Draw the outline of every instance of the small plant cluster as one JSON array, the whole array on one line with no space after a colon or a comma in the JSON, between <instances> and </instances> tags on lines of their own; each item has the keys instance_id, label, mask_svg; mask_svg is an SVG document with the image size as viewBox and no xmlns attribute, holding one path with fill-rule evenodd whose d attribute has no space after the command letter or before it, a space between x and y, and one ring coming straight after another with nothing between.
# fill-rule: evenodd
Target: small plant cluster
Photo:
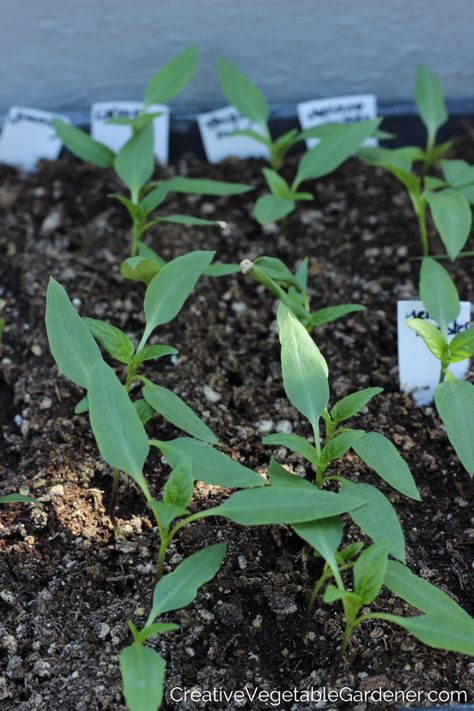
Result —
<instances>
[{"instance_id":1,"label":"small plant cluster","mask_svg":"<svg viewBox=\"0 0 474 711\"><path fill-rule=\"evenodd\" d=\"M169 101L189 83L199 54L194 44L160 70L146 86L142 110L136 119L111 119L130 128L130 138L117 154L75 127L56 121L56 131L73 154L96 165L114 170L127 192L112 195L128 210L132 227L131 256L121 264L121 275L146 286L143 302L145 328L137 342L112 323L78 315L63 287L52 278L47 288L46 327L50 349L60 371L83 392L74 412L88 414L91 429L102 458L114 472L109 514L116 534L120 535L114 513L121 473L129 475L144 497L157 532L156 576L150 613L141 629L130 619L131 644L122 650L119 658L124 695L130 711L157 711L163 699L165 661L151 645L156 636L179 629L163 617L192 603L200 587L215 577L225 557L226 543L216 543L189 555L170 572L165 572L169 546L183 528L205 517L222 517L241 526L289 525L323 565L307 602L306 621L309 626L316 601L341 605L345 628L331 676L334 683L352 634L360 624L377 619L397 624L428 646L474 656L474 621L453 599L408 569L404 533L393 504L377 486L361 480L360 467L365 465L400 495L420 503L421 496L409 468L391 441L381 434L348 426L383 389L371 386L330 403L329 366L310 334L318 327L365 308L359 304L341 304L310 310L307 258L293 272L279 259L263 256L237 264L214 264L214 251L193 251L166 262L142 239L151 226L164 222L213 226L221 223L180 214L160 214L172 192L229 197L253 189L249 185L180 177L153 181L153 104ZM252 212L259 223L285 219L301 200L313 200L313 194L299 191L303 183L329 174L357 151L364 162L389 169L408 190L418 220L424 257L421 264L420 292L424 307L436 324L417 318L408 322L440 362L440 380L434 400L450 441L467 471L474 475L474 385L453 379L449 365L474 355L474 328L450 337L449 326L460 313L459 295L449 274L430 253L427 220L428 209L450 259L461 257L471 226L470 202L474 202L474 168L461 161L443 159L450 144L436 145L437 131L447 118L439 82L425 66L418 71L415 97L428 134L426 148L360 148L369 136L385 136L378 130L379 120L322 126L303 132L292 130L274 140L268 126L269 106L258 88L228 60L220 59L217 70L224 94L235 108L257 126L243 134L267 146L272 166L262 169L269 193L258 197ZM276 297L283 385L289 401L305 420L312 435L273 434L262 439L265 446L287 448L303 459L306 476L295 475L271 456L267 479L224 454L212 429L176 393L146 376L150 363L179 354L173 346L155 341L158 329L177 317L201 276L227 276L242 271ZM216 506L196 511L195 481L235 491ZM318 138L319 144L303 153L290 184L279 172L290 149L308 138ZM419 611L417 615L404 617L381 609L383 587ZM151 447L158 449L170 473L158 483L149 458ZM358 540L343 544L347 519L359 530ZM19 493L0 498L0 503L33 501ZM183 433L173 439L164 438L170 426ZM352 458L341 460L351 450Z\"/></svg>"}]
</instances>

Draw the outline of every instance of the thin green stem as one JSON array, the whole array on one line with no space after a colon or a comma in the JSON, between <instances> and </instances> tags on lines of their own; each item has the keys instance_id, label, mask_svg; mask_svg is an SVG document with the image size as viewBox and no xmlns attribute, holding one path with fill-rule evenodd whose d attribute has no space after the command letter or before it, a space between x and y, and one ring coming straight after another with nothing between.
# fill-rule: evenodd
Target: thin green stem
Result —
<instances>
[{"instance_id":1,"label":"thin green stem","mask_svg":"<svg viewBox=\"0 0 474 711\"><path fill-rule=\"evenodd\" d=\"M344 654L346 650L354 627L354 623L347 623L346 626L343 637L335 663L332 670L330 681L330 686L333 687L337 679L338 674L343 658Z\"/></svg>"},{"instance_id":2,"label":"thin green stem","mask_svg":"<svg viewBox=\"0 0 474 711\"><path fill-rule=\"evenodd\" d=\"M307 631L310 623L314 606L318 596L325 582L331 577L331 573L328 573L326 566L320 578L316 581L308 601L306 609L305 618L305 630Z\"/></svg>"},{"instance_id":3,"label":"thin green stem","mask_svg":"<svg viewBox=\"0 0 474 711\"><path fill-rule=\"evenodd\" d=\"M113 527L115 536L119 536L119 532L118 525L115 516L115 508L117 497L120 480L120 472L118 468L114 468L113 473L113 482L110 502L109 507L109 517Z\"/></svg>"},{"instance_id":4,"label":"thin green stem","mask_svg":"<svg viewBox=\"0 0 474 711\"><path fill-rule=\"evenodd\" d=\"M155 582L159 581L163 573L165 560L167 549L171 539L169 535L169 530L164 530L162 529L160 533L160 547L159 551Z\"/></svg>"},{"instance_id":5,"label":"thin green stem","mask_svg":"<svg viewBox=\"0 0 474 711\"><path fill-rule=\"evenodd\" d=\"M429 242L427 229L426 216L426 201L421 197L417 204L416 212L420 231L420 235L423 253L424 256L429 256L430 251L429 246Z\"/></svg>"},{"instance_id":6,"label":"thin green stem","mask_svg":"<svg viewBox=\"0 0 474 711\"><path fill-rule=\"evenodd\" d=\"M131 257L137 256L138 248L138 243L141 238L142 232L142 221L138 219L133 219L133 231L131 253Z\"/></svg>"}]
</instances>

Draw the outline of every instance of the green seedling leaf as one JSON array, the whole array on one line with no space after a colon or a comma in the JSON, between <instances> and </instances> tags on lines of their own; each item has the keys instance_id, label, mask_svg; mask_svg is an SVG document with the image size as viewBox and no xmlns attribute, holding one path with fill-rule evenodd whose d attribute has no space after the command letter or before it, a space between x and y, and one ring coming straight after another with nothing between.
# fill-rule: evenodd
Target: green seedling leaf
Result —
<instances>
[{"instance_id":1,"label":"green seedling leaf","mask_svg":"<svg viewBox=\"0 0 474 711\"><path fill-rule=\"evenodd\" d=\"M308 259L306 256L301 262L295 274L295 278L297 279L299 287L299 291L304 293L307 289L308 281Z\"/></svg>"},{"instance_id":2,"label":"green seedling leaf","mask_svg":"<svg viewBox=\"0 0 474 711\"><path fill-rule=\"evenodd\" d=\"M230 196L242 194L255 190L253 186L239 183L227 182L218 180L204 179L197 179L178 176L169 180L170 188L175 192L187 194L214 196Z\"/></svg>"},{"instance_id":3,"label":"green seedling leaf","mask_svg":"<svg viewBox=\"0 0 474 711\"><path fill-rule=\"evenodd\" d=\"M140 200L138 208L141 212L143 216L147 216L162 204L172 189L171 184L171 179L160 183L155 187L148 191L142 199ZM141 256L147 256L146 254Z\"/></svg>"},{"instance_id":4,"label":"green seedling leaf","mask_svg":"<svg viewBox=\"0 0 474 711\"><path fill-rule=\"evenodd\" d=\"M379 119L356 122L347 125L341 124L334 125L331 134L323 138L318 145L305 153L299 164L296 177L292 188L296 189L302 182L306 180L319 178L332 172L356 152L364 141L372 134L379 124Z\"/></svg>"},{"instance_id":5,"label":"green seedling leaf","mask_svg":"<svg viewBox=\"0 0 474 711\"><path fill-rule=\"evenodd\" d=\"M184 608L192 602L196 596L200 587L216 575L223 561L227 548L226 544L213 544L189 556L179 564L173 572L162 577L155 586L153 597L153 606L147 621L147 625L151 624L157 617L169 611Z\"/></svg>"},{"instance_id":6,"label":"green seedling leaf","mask_svg":"<svg viewBox=\"0 0 474 711\"><path fill-rule=\"evenodd\" d=\"M416 332L423 340L429 350L435 357L444 362L448 354L448 342L438 327L423 319L415 318L406 319L407 326Z\"/></svg>"},{"instance_id":7,"label":"green seedling leaf","mask_svg":"<svg viewBox=\"0 0 474 711\"><path fill-rule=\"evenodd\" d=\"M365 434L352 445L354 450L359 457L382 478L394 488L409 497L420 502L421 498L408 466L390 440L378 433L371 432Z\"/></svg>"},{"instance_id":8,"label":"green seedling leaf","mask_svg":"<svg viewBox=\"0 0 474 711\"><path fill-rule=\"evenodd\" d=\"M465 621L453 620L450 616L428 615L423 615L411 617L401 617L384 612L383 618L404 628L424 644L437 648L474 656L474 621L468 626Z\"/></svg>"},{"instance_id":9,"label":"green seedling leaf","mask_svg":"<svg viewBox=\"0 0 474 711\"><path fill-rule=\"evenodd\" d=\"M169 465L173 468L184 465L187 461L191 462L194 479L213 485L229 488L238 488L264 486L265 480L254 472L207 444L198 440L182 437L168 441L150 440L152 444L160 449Z\"/></svg>"},{"instance_id":10,"label":"green seedling leaf","mask_svg":"<svg viewBox=\"0 0 474 711\"><path fill-rule=\"evenodd\" d=\"M343 456L351 447L354 447L355 443L361 439L365 434L364 430L348 429L338 434L328 441L321 453L322 459L325 463L336 460Z\"/></svg>"},{"instance_id":11,"label":"green seedling leaf","mask_svg":"<svg viewBox=\"0 0 474 711\"><path fill-rule=\"evenodd\" d=\"M356 557L362 549L364 547L364 543L359 541L360 542L356 542L346 545L342 550L338 552L338 558L344 563Z\"/></svg>"},{"instance_id":12,"label":"green seedling leaf","mask_svg":"<svg viewBox=\"0 0 474 711\"><path fill-rule=\"evenodd\" d=\"M396 513L390 501L374 486L367 484L355 484L346 480L342 485L342 489L345 494L349 494L364 501L365 505L351 511L350 515L356 525L375 542L390 540L390 554L397 559L405 563L405 541L402 529Z\"/></svg>"},{"instance_id":13,"label":"green seedling leaf","mask_svg":"<svg viewBox=\"0 0 474 711\"><path fill-rule=\"evenodd\" d=\"M310 422L314 429L318 428L320 416L326 407L329 397L329 386L327 378L327 364L316 345L306 330L292 314L288 313L281 327L281 357L283 381L286 394L289 400Z\"/></svg>"},{"instance_id":14,"label":"green seedling leaf","mask_svg":"<svg viewBox=\"0 0 474 711\"><path fill-rule=\"evenodd\" d=\"M161 267L165 265L166 263L156 252L142 241L140 240L137 247L139 256L140 256L155 263Z\"/></svg>"},{"instance_id":15,"label":"green seedling leaf","mask_svg":"<svg viewBox=\"0 0 474 711\"><path fill-rule=\"evenodd\" d=\"M135 351L134 345L130 338L118 328L104 321L87 317L83 317L83 321L89 329L92 335L114 359L125 364L129 364Z\"/></svg>"},{"instance_id":16,"label":"green seedling leaf","mask_svg":"<svg viewBox=\"0 0 474 711\"><path fill-rule=\"evenodd\" d=\"M181 224L191 226L221 226L221 222L182 214L174 214L170 215L162 216L156 218L152 223L148 223L148 227L152 224L163 222L177 224Z\"/></svg>"},{"instance_id":17,"label":"green seedling leaf","mask_svg":"<svg viewBox=\"0 0 474 711\"><path fill-rule=\"evenodd\" d=\"M450 343L449 348L449 361L450 363L462 361L474 355L474 329L472 327L454 336L454 337Z\"/></svg>"},{"instance_id":18,"label":"green seedling leaf","mask_svg":"<svg viewBox=\"0 0 474 711\"><path fill-rule=\"evenodd\" d=\"M278 197L286 200L291 199L291 192L289 187L286 181L275 171L269 168L263 168L263 173L268 186L272 194Z\"/></svg>"},{"instance_id":19,"label":"green seedling leaf","mask_svg":"<svg viewBox=\"0 0 474 711\"><path fill-rule=\"evenodd\" d=\"M169 422L180 429L196 438L212 444L217 444L218 440L209 428L180 397L165 387L154 384L146 378L141 378L145 384L142 390L142 395L151 407L165 418Z\"/></svg>"},{"instance_id":20,"label":"green seedling leaf","mask_svg":"<svg viewBox=\"0 0 474 711\"><path fill-rule=\"evenodd\" d=\"M163 499L165 504L171 504L185 510L193 496L194 482L191 463L188 460L183 466L179 466L172 470L166 482L163 493Z\"/></svg>"},{"instance_id":21,"label":"green seedling leaf","mask_svg":"<svg viewBox=\"0 0 474 711\"><path fill-rule=\"evenodd\" d=\"M83 160L91 163L97 166L107 168L113 167L115 156L114 152L107 146L93 139L85 132L80 129L57 118L52 118L52 124L56 133L68 150Z\"/></svg>"},{"instance_id":22,"label":"green seedling leaf","mask_svg":"<svg viewBox=\"0 0 474 711\"><path fill-rule=\"evenodd\" d=\"M370 401L374 397L384 391L382 387L370 387L350 394L338 401L334 406L331 412L332 419L337 423L344 421L352 417L361 411Z\"/></svg>"},{"instance_id":23,"label":"green seedling leaf","mask_svg":"<svg viewBox=\"0 0 474 711\"><path fill-rule=\"evenodd\" d=\"M195 286L204 269L208 267L214 256L214 252L208 251L194 251L169 261L151 281L147 289L144 302L144 307L146 318L146 326L143 338L140 344L140 348L144 346L148 338L156 327L169 322L177 315Z\"/></svg>"},{"instance_id":24,"label":"green seedling leaf","mask_svg":"<svg viewBox=\"0 0 474 711\"><path fill-rule=\"evenodd\" d=\"M79 386L87 388L90 374L96 362L102 359L100 351L88 328L73 307L63 287L51 277L47 288L46 303L46 328L50 350L59 369L67 378Z\"/></svg>"},{"instance_id":25,"label":"green seedling leaf","mask_svg":"<svg viewBox=\"0 0 474 711\"><path fill-rule=\"evenodd\" d=\"M204 270L203 274L207 276L214 277L229 276L240 272L240 264L231 264L217 263L211 265Z\"/></svg>"},{"instance_id":26,"label":"green seedling leaf","mask_svg":"<svg viewBox=\"0 0 474 711\"><path fill-rule=\"evenodd\" d=\"M335 306L322 308L311 314L310 324L314 327L330 323L351 313L363 311L365 310L365 306L358 304L342 304Z\"/></svg>"},{"instance_id":27,"label":"green seedling leaf","mask_svg":"<svg viewBox=\"0 0 474 711\"><path fill-rule=\"evenodd\" d=\"M448 187L447 183L441 179L430 176L424 176L424 189L429 192Z\"/></svg>"},{"instance_id":28,"label":"green seedling leaf","mask_svg":"<svg viewBox=\"0 0 474 711\"><path fill-rule=\"evenodd\" d=\"M473 622L471 617L448 595L422 578L414 574L404 565L395 561L389 560L384 585L395 595L422 612L432 615L437 615L454 619L458 618L468 624Z\"/></svg>"},{"instance_id":29,"label":"green seedling leaf","mask_svg":"<svg viewBox=\"0 0 474 711\"><path fill-rule=\"evenodd\" d=\"M74 414L81 414L87 412L89 409L89 405L87 395L81 399L76 405L74 409Z\"/></svg>"},{"instance_id":30,"label":"green seedling leaf","mask_svg":"<svg viewBox=\"0 0 474 711\"><path fill-rule=\"evenodd\" d=\"M359 157L366 163L370 165L382 167L393 172L396 176L396 171L400 171L404 176L409 176L413 162L424 160L424 152L418 147L407 146L402 148L393 149L381 147L369 148L363 148L358 153Z\"/></svg>"},{"instance_id":31,"label":"green seedling leaf","mask_svg":"<svg viewBox=\"0 0 474 711\"><path fill-rule=\"evenodd\" d=\"M426 256L422 261L420 276L420 295L424 306L433 320L440 326L441 330L445 336L447 335L448 325L454 321L459 315L461 309L457 290L447 270L443 267L434 259Z\"/></svg>"},{"instance_id":32,"label":"green seedling leaf","mask_svg":"<svg viewBox=\"0 0 474 711\"><path fill-rule=\"evenodd\" d=\"M17 503L32 503L36 505L42 506L42 503L36 499L30 496L14 493L2 496L0 496L0 504Z\"/></svg>"},{"instance_id":33,"label":"green seedling leaf","mask_svg":"<svg viewBox=\"0 0 474 711\"><path fill-rule=\"evenodd\" d=\"M120 150L115 156L114 165L115 170L132 194L132 201L137 204L140 191L153 174L155 160L153 151L154 133L153 126L150 122L142 130L134 134Z\"/></svg>"},{"instance_id":34,"label":"green seedling leaf","mask_svg":"<svg viewBox=\"0 0 474 711\"><path fill-rule=\"evenodd\" d=\"M269 471L269 478L272 487L293 488L312 490L314 489L314 485L305 479L290 472L278 463L276 459L272 457L270 462Z\"/></svg>"},{"instance_id":35,"label":"green seedling leaf","mask_svg":"<svg viewBox=\"0 0 474 711\"><path fill-rule=\"evenodd\" d=\"M133 404L142 424L145 425L155 414L155 410L142 398L134 401Z\"/></svg>"},{"instance_id":36,"label":"green seedling leaf","mask_svg":"<svg viewBox=\"0 0 474 711\"><path fill-rule=\"evenodd\" d=\"M318 458L317 452L314 446L310 444L307 440L302 437L295 434L274 434L263 437L262 441L263 444L273 446L283 446L305 458L308 461L314 464L317 462Z\"/></svg>"},{"instance_id":37,"label":"green seedling leaf","mask_svg":"<svg viewBox=\"0 0 474 711\"><path fill-rule=\"evenodd\" d=\"M129 621L129 627L131 628L135 641L138 642L143 643L151 637L168 632L179 630L179 625L171 623L155 623L144 628L139 631L134 627L132 622Z\"/></svg>"},{"instance_id":38,"label":"green seedling leaf","mask_svg":"<svg viewBox=\"0 0 474 711\"><path fill-rule=\"evenodd\" d=\"M331 584L329 584L326 589L323 596L323 601L328 604L341 600L344 600L350 603L350 608L355 611L361 607L362 603L361 599L356 593L340 589Z\"/></svg>"},{"instance_id":39,"label":"green seedling leaf","mask_svg":"<svg viewBox=\"0 0 474 711\"><path fill-rule=\"evenodd\" d=\"M291 524L330 518L354 509L362 503L360 498L320 490L314 486L308 487L302 492L300 487L292 485L287 487L279 485L241 491L234 494L223 504L213 509L214 515L221 515L241 525L249 526L258 525Z\"/></svg>"},{"instance_id":40,"label":"green seedling leaf","mask_svg":"<svg viewBox=\"0 0 474 711\"><path fill-rule=\"evenodd\" d=\"M90 374L88 392L90 421L96 441L103 459L111 466L127 473L133 478L140 487L148 500L150 496L142 471L149 449L148 439L139 417L125 389L113 371L104 361L100 360L95 365Z\"/></svg>"},{"instance_id":41,"label":"green seedling leaf","mask_svg":"<svg viewBox=\"0 0 474 711\"><path fill-rule=\"evenodd\" d=\"M149 80L145 92L145 106L156 103L165 103L181 92L188 84L194 74L199 57L199 51L196 44L192 44L170 61Z\"/></svg>"},{"instance_id":42,"label":"green seedling leaf","mask_svg":"<svg viewBox=\"0 0 474 711\"><path fill-rule=\"evenodd\" d=\"M459 190L471 204L474 203L474 167L463 160L442 160L441 167L445 180L453 187Z\"/></svg>"},{"instance_id":43,"label":"green seedling leaf","mask_svg":"<svg viewBox=\"0 0 474 711\"><path fill-rule=\"evenodd\" d=\"M470 206L466 198L459 190L452 188L451 188L428 194L427 199L435 225L446 248L448 255L454 261L464 246L470 233L472 221L472 215Z\"/></svg>"},{"instance_id":44,"label":"green seedling leaf","mask_svg":"<svg viewBox=\"0 0 474 711\"><path fill-rule=\"evenodd\" d=\"M129 711L157 711L161 705L163 698L163 694L165 670L165 662L155 650L140 643L135 643L121 650L119 657L119 661L122 678L123 692Z\"/></svg>"},{"instance_id":45,"label":"green seedling leaf","mask_svg":"<svg viewBox=\"0 0 474 711\"><path fill-rule=\"evenodd\" d=\"M437 131L439 127L445 123L448 117L445 105L443 93L439 80L429 68L424 65L420 65L417 71L415 83L415 99L422 120L427 130L428 136L428 144L430 147L434 145Z\"/></svg>"},{"instance_id":46,"label":"green seedling leaf","mask_svg":"<svg viewBox=\"0 0 474 711\"><path fill-rule=\"evenodd\" d=\"M223 92L230 104L236 108L241 114L258 124L267 132L267 123L269 112L269 107L263 95L257 87L232 63L224 58L220 58L217 62L218 74L221 87Z\"/></svg>"},{"instance_id":47,"label":"green seedling leaf","mask_svg":"<svg viewBox=\"0 0 474 711\"><path fill-rule=\"evenodd\" d=\"M369 605L378 595L384 583L388 562L388 556L390 549L390 543L382 540L372 545L361 553L354 566L354 590L364 605Z\"/></svg>"},{"instance_id":48,"label":"green seedling leaf","mask_svg":"<svg viewBox=\"0 0 474 711\"><path fill-rule=\"evenodd\" d=\"M459 381L449 377L446 381L438 385L435 391L434 397L437 410L446 430L448 438L466 471L472 476L474 475L474 440L472 426L474 419L474 386L466 381Z\"/></svg>"},{"instance_id":49,"label":"green seedling leaf","mask_svg":"<svg viewBox=\"0 0 474 711\"><path fill-rule=\"evenodd\" d=\"M155 500L150 502L150 506L159 520L163 528L167 528L171 523L171 522L177 518L189 515L191 514L187 509L175 504L158 501Z\"/></svg>"},{"instance_id":50,"label":"green seedling leaf","mask_svg":"<svg viewBox=\"0 0 474 711\"><path fill-rule=\"evenodd\" d=\"M147 346L139 350L136 354L136 359L138 363L140 363L151 360L156 360L169 355L178 355L179 351L175 348L167 345L161 344L155 344L157 345Z\"/></svg>"},{"instance_id":51,"label":"green seedling leaf","mask_svg":"<svg viewBox=\"0 0 474 711\"><path fill-rule=\"evenodd\" d=\"M254 263L254 268L257 266L264 271L267 276L276 281L285 285L295 287L298 291L300 288L300 283L296 277L290 271L282 261L276 258L267 257L263 256L256 259Z\"/></svg>"},{"instance_id":52,"label":"green seedling leaf","mask_svg":"<svg viewBox=\"0 0 474 711\"><path fill-rule=\"evenodd\" d=\"M339 570L336 558L336 554L343 537L343 526L341 518L337 517L323 519L318 521L296 524L292 526L296 533L321 555L334 573Z\"/></svg>"},{"instance_id":53,"label":"green seedling leaf","mask_svg":"<svg viewBox=\"0 0 474 711\"><path fill-rule=\"evenodd\" d=\"M160 271L160 266L154 262L153 262L140 256L138 256L128 258L121 263L120 272L123 277L130 280L141 282L148 286L152 279Z\"/></svg>"},{"instance_id":54,"label":"green seedling leaf","mask_svg":"<svg viewBox=\"0 0 474 711\"><path fill-rule=\"evenodd\" d=\"M285 199L272 194L267 194L258 198L253 209L252 214L260 224L277 221L281 219L293 211L295 205L293 200Z\"/></svg>"}]
</instances>

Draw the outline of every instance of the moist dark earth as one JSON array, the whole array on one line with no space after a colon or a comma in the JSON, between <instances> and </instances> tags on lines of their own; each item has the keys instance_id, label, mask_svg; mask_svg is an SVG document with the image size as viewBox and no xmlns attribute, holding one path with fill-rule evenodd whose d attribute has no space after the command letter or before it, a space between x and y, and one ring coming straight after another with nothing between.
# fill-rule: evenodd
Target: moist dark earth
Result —
<instances>
[{"instance_id":1,"label":"moist dark earth","mask_svg":"<svg viewBox=\"0 0 474 711\"><path fill-rule=\"evenodd\" d=\"M0 309L6 325L0 356L0 487L3 493L20 490L41 499L44 507L11 505L0 511L0 701L4 711L124 711L117 654L131 641L127 621L145 622L153 587L158 538L142 497L130 480L122 479L117 514L121 535L116 541L107 515L112 475L98 454L86 416L72 413L83 393L59 374L48 350L44 325L44 296L50 274L62 283L81 314L108 320L137 340L143 328L143 285L121 278L119 264L129 253L131 235L127 215L108 195L121 189L112 174L66 156L54 163L43 163L36 174L24 175L3 166L0 171ZM256 192L228 199L171 195L165 210L226 221L226 229L163 225L149 232L145 240L167 260L192 249L214 249L217 261L234 262L263 255L280 257L294 270L305 255L310 258L310 290L313 308L347 302L363 303L367 310L318 329L314 337L329 362L332 401L354 390L377 385L385 389L352 424L388 435L408 462L424 500L417 504L390 489L350 453L337 464L337 472L356 481L376 482L396 507L405 531L410 568L447 592L473 615L473 484L450 446L433 406L421 409L398 390L396 300L416 297L420 250L415 219L406 193L390 175L352 160L330 176L306 187L316 195L313 203L302 203L290 218L284 233L275 224L262 228L249 216L255 196L264 189L260 162L229 160L213 167L188 157L175 167L157 170L157 178L179 174L248 182L257 186ZM170 571L184 557L212 542L228 541L228 551L218 576L202 589L193 605L166 617L180 623L180 630L151 640L167 661L167 687L277 690L327 687L343 629L340 608L318 603L308 634L304 628L305 603L321 567L287 526L245 529L220 519L208 519L185 529L170 548L166 570ZM155 340L180 349L176 364L168 358L146 364L146 376L173 389L197 411L218 436L226 453L264 475L272 452L260 442L263 434L284 430L309 435L299 414L287 403L281 381L274 299L248 276L240 275L218 279L202 278L176 321L157 330ZM466 690L471 701L474 690L474 663L469 658L424 647L402 630L379 621L357 628L336 684L358 690ZM474 300L472 260L464 259L449 267L463 299ZM270 709L266 703L172 703L168 697L163 709ZM153 493L160 493L169 470L157 455L147 462L146 475ZM193 511L217 503L230 492L197 484ZM413 615L413 610L385 590L373 609ZM386 709L389 704L350 703L304 706L281 703L278 708ZM180 434L158 417L147 426L151 437L172 438ZM304 475L302 461L281 447L276 458L293 471ZM474 145L467 136L455 143L454 156L474 160ZM361 536L347 521L346 542ZM432 250L442 251L432 230ZM296 166L291 158L287 167L289 176Z\"/></svg>"}]
</instances>

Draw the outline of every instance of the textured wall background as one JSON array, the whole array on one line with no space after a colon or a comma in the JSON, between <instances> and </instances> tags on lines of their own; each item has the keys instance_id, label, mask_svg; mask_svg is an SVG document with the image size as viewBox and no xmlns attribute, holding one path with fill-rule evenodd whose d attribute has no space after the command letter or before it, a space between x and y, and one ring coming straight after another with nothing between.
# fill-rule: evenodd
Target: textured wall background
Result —
<instances>
[{"instance_id":1,"label":"textured wall background","mask_svg":"<svg viewBox=\"0 0 474 711\"><path fill-rule=\"evenodd\" d=\"M261 86L270 101L281 103L346 93L375 92L381 101L412 99L414 67L423 60L439 73L448 97L471 98L474 88L474 57L472 38L474 22L474 0L233 0L134 0L3 0L0 27L0 58L3 75L0 84L0 113L14 103L61 111L86 111L93 100L140 98L143 85L157 68L193 40L201 46L201 61L194 81L173 105L205 108L223 104L213 64L219 53L233 60Z\"/></svg>"}]
</instances>

